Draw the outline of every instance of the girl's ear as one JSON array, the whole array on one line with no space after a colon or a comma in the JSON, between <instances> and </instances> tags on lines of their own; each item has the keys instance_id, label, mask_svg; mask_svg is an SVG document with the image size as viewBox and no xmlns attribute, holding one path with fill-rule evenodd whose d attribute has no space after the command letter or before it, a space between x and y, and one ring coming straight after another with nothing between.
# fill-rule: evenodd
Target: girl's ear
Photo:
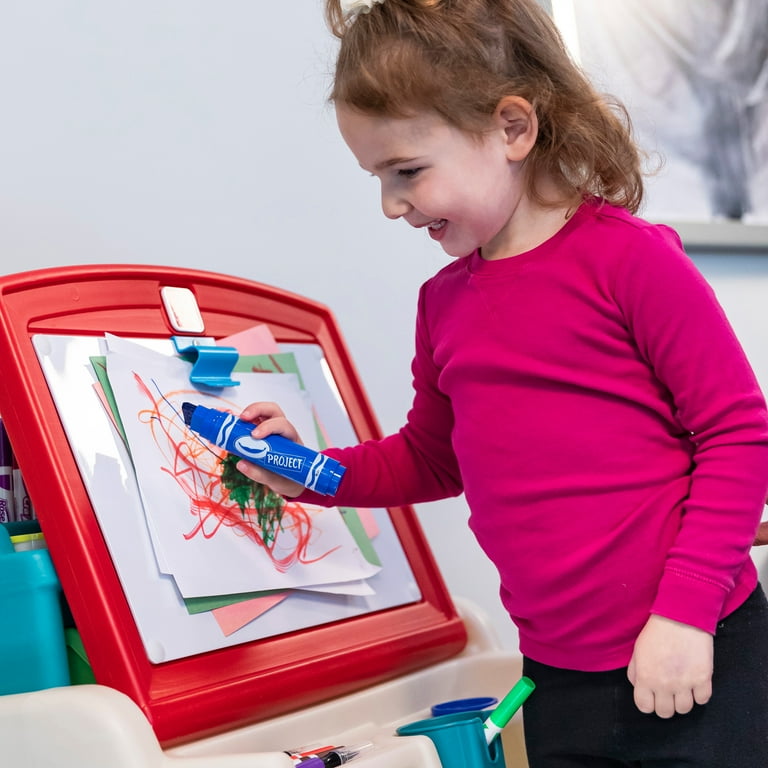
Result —
<instances>
[{"instance_id":1,"label":"girl's ear","mask_svg":"<svg viewBox=\"0 0 768 768\"><path fill-rule=\"evenodd\" d=\"M511 161L518 162L524 160L535 144L538 132L538 120L533 106L526 100L521 97L513 96L506 96L499 102L494 113L494 121L504 131L506 138L506 150L507 158Z\"/></svg>"}]
</instances>

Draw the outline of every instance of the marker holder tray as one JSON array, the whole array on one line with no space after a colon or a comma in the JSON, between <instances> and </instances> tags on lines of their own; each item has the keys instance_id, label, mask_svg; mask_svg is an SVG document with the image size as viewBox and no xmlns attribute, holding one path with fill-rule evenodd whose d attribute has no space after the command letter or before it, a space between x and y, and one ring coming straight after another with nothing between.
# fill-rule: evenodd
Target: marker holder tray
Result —
<instances>
[{"instance_id":1,"label":"marker holder tray","mask_svg":"<svg viewBox=\"0 0 768 768\"><path fill-rule=\"evenodd\" d=\"M506 768L502 742L500 737L495 738L490 745L486 743L485 733L483 725L485 719L490 714L490 710L486 712L470 711L444 715L410 723L396 729L399 736L425 735L431 739L441 761L443 768Z\"/></svg>"},{"instance_id":2,"label":"marker holder tray","mask_svg":"<svg viewBox=\"0 0 768 768\"><path fill-rule=\"evenodd\" d=\"M5 525L0 525L0 614L4 631L0 637L0 694L18 693L71 684L70 680L61 609L61 589L47 550L14 551Z\"/></svg>"}]
</instances>

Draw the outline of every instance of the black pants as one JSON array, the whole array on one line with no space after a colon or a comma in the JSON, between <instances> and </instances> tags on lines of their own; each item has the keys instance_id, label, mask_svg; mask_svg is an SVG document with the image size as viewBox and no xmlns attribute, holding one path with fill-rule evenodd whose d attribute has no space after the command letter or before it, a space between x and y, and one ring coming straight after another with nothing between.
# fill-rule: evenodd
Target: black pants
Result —
<instances>
[{"instance_id":1,"label":"black pants","mask_svg":"<svg viewBox=\"0 0 768 768\"><path fill-rule=\"evenodd\" d=\"M536 689L524 705L523 721L530 768L768 768L768 604L763 589L759 586L744 604L718 624L714 645L713 695L707 705L696 705L690 713L663 719L654 714L643 714L635 707L632 687L626 676L626 668L599 673L562 670L524 659L523 672L535 682Z\"/></svg>"}]
</instances>

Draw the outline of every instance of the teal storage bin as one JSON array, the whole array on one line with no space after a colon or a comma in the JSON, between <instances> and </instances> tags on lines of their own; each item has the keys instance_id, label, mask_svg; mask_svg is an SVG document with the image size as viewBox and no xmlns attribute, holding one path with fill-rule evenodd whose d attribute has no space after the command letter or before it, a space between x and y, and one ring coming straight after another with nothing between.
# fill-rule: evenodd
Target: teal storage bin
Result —
<instances>
[{"instance_id":1,"label":"teal storage bin","mask_svg":"<svg viewBox=\"0 0 768 768\"><path fill-rule=\"evenodd\" d=\"M0 694L19 693L70 684L60 597L61 588L47 550L15 551L5 526L0 524L0 616L2 620L0 639Z\"/></svg>"},{"instance_id":2,"label":"teal storage bin","mask_svg":"<svg viewBox=\"0 0 768 768\"><path fill-rule=\"evenodd\" d=\"M424 735L430 738L434 744L443 768L506 768L501 737L497 736L489 746L486 742L483 724L489 712L471 711L449 714L418 721L399 727L396 732L400 736Z\"/></svg>"}]
</instances>

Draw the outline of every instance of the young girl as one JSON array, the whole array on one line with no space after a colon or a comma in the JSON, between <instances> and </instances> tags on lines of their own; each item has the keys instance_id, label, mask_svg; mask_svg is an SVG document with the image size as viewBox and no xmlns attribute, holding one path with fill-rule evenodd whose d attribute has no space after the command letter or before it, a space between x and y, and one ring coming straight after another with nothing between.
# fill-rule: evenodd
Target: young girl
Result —
<instances>
[{"instance_id":1,"label":"young girl","mask_svg":"<svg viewBox=\"0 0 768 768\"><path fill-rule=\"evenodd\" d=\"M502 601L519 630L525 672L538 686L523 710L530 768L635 767L764 768L768 759L768 608L749 552L768 492L768 413L753 372L709 286L687 258L674 231L636 218L643 192L640 158L622 111L600 98L569 58L549 17L531 0L327 0L327 19L341 41L332 95L342 136L364 170L379 178L384 214L423 230L455 259L421 287L413 368L414 401L404 428L390 437L328 452L348 467L336 498L320 497L243 461L241 471L281 493L323 505L396 506L464 493L471 511L470 528L500 573ZM256 402L241 415L256 424L254 436L276 433L299 438L276 404Z\"/></svg>"}]
</instances>

